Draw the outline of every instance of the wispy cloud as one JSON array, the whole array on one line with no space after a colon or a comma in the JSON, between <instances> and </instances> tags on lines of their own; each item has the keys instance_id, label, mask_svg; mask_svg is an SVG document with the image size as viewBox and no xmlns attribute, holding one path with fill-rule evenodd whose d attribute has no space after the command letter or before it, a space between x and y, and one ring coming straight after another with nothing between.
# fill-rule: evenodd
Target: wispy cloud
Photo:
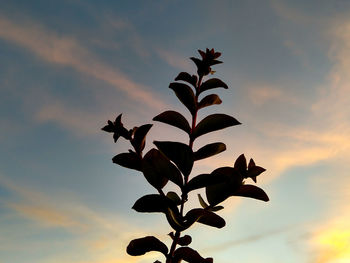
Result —
<instances>
[{"instance_id":1,"label":"wispy cloud","mask_svg":"<svg viewBox=\"0 0 350 263\"><path fill-rule=\"evenodd\" d=\"M275 102L286 103L296 104L297 103L297 99L293 96L291 94L287 94L287 91L281 89L277 86L266 84L259 83L254 85L248 85L251 87L247 87L248 93L249 98L252 103L258 106L267 103Z\"/></svg>"},{"instance_id":2,"label":"wispy cloud","mask_svg":"<svg viewBox=\"0 0 350 263\"><path fill-rule=\"evenodd\" d=\"M206 251L211 252L215 251L216 252L225 250L231 248L231 247L240 245L244 244L258 241L267 238L289 231L296 227L296 225L290 225L292 226L287 226L274 229L265 232L252 235L240 239L236 239L229 241L213 246L203 249Z\"/></svg>"},{"instance_id":3,"label":"wispy cloud","mask_svg":"<svg viewBox=\"0 0 350 263\"><path fill-rule=\"evenodd\" d=\"M277 15L278 15L284 19L291 21L298 24L304 25L308 25L322 21L319 17L314 17L299 9L295 8L284 0L270 0L271 7L275 10Z\"/></svg>"},{"instance_id":4,"label":"wispy cloud","mask_svg":"<svg viewBox=\"0 0 350 263\"><path fill-rule=\"evenodd\" d=\"M175 53L168 50L160 49L159 48L155 50L158 55L167 63L171 66L173 67L181 70L184 71L192 72L194 68L191 64L190 60L184 60L184 58Z\"/></svg>"},{"instance_id":5,"label":"wispy cloud","mask_svg":"<svg viewBox=\"0 0 350 263\"><path fill-rule=\"evenodd\" d=\"M98 212L79 201L71 195L63 195L59 193L52 193L51 195L41 192L36 189L21 185L19 182L15 182L6 176L0 174L0 185L8 190L12 192L13 197L6 200L1 201L1 205L12 211L16 216L12 215L12 218L19 218L26 219L36 227L37 231L43 231L49 228L57 231L62 230L68 231L76 237L68 241L71 248L65 251L64 255L52 254L48 255L43 262L63 262L67 263L76 262L102 263L117 262L123 262L128 263L139 262L139 258L133 258L126 255L125 251L125 247L130 240L137 237L146 236L145 230L116 215L103 213ZM87 259L82 261L77 260L75 255L83 250ZM146 258L150 260L159 258L159 253L149 253ZM16 246L10 242L5 250L12 251L12 246ZM47 239L44 245L37 240L36 241L43 249L47 244ZM51 244L51 248L56 245L53 237ZM56 244L60 249L62 245ZM161 231L158 227L156 231ZM29 247L30 250L35 247Z\"/></svg>"},{"instance_id":6,"label":"wispy cloud","mask_svg":"<svg viewBox=\"0 0 350 263\"><path fill-rule=\"evenodd\" d=\"M32 21L26 21L16 22L4 16L0 16L0 38L12 42L29 50L46 61L52 63L70 67L80 72L96 78L105 82L121 91L131 99L137 102L141 102L147 105L153 109L163 109L165 105L158 99L156 95L151 92L150 88L135 82L119 70L110 66L102 61L79 42L78 40L71 36L66 36L55 32L39 24Z\"/></svg>"}]
</instances>

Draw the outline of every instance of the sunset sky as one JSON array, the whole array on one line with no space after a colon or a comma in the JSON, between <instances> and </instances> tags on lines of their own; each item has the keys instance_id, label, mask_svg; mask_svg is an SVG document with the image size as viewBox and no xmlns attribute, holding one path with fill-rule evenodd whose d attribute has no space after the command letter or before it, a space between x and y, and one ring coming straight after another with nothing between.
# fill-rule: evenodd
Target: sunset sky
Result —
<instances>
[{"instance_id":1,"label":"sunset sky","mask_svg":"<svg viewBox=\"0 0 350 263\"><path fill-rule=\"evenodd\" d=\"M203 136L194 145L195 150L207 142L224 141L228 148L216 157L197 162L192 174L207 173L221 166L232 166L235 159L243 153L268 170L258 177L258 184L271 198L267 203L251 199L231 198L223 202L224 210L217 213L226 219L226 226L221 230L197 224L187 232L193 236L192 246L204 257L213 257L215 263L350 263L350 1L345 0L197 1L90 1L72 0L50 1L1 0L0 5L0 263L146 263L164 259L160 253L151 253L141 257L131 257L125 252L129 240L152 234L169 245L171 241L167 235L171 230L163 214L140 214L131 209L135 201L145 194L156 193L141 174L115 165L111 160L113 156L128 149L124 140L114 144L110 135L101 131L107 120L123 112L123 122L129 128L148 123L154 124L149 134L146 149L152 148L152 140L176 140L188 142L184 133L167 125L153 122L151 118L166 110L176 110L189 117L188 113L168 87L180 71L195 73L194 64L187 58L198 55L197 49L214 48L222 53L223 64L215 66L215 76L227 83L230 88L217 90L224 103L207 108L199 119L210 113L226 113L238 119L243 124ZM196 196L201 191L192 193L185 209L200 206Z\"/></svg>"}]
</instances>

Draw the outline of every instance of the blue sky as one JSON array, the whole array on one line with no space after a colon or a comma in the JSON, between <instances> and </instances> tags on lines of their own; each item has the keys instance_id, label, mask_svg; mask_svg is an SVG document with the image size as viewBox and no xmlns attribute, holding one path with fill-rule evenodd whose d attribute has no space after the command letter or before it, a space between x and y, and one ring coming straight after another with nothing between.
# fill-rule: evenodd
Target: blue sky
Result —
<instances>
[{"instance_id":1,"label":"blue sky","mask_svg":"<svg viewBox=\"0 0 350 263\"><path fill-rule=\"evenodd\" d=\"M167 109L177 110L189 117L168 87L180 71L194 72L195 68L188 58L197 55L197 49L214 48L222 53L223 64L217 65L215 76L226 82L230 90L217 90L224 104L208 108L200 117L216 112L227 113L237 118L243 125L208 135L196 143L195 149L207 141L223 140L227 146L227 151L210 159L199 161L193 173L213 171L218 166L232 165L241 152L268 170L257 181L270 196L271 202L265 203L253 200L231 199L224 202L225 210L220 213L228 222L223 230L211 229L198 225L189 230L193 237L193 247L206 257L213 256L216 262L307 263L344 263L350 261L349 165L350 149L350 2L341 0L329 1L126 1L14 1L0 2L0 262L71 263L141 263L162 260L158 253L151 253L144 257L129 257L124 249L131 239L152 234L169 244L167 233L171 230L162 215L138 214L130 208L140 196L154 192L141 175L113 164L110 158L128 148L125 142L114 144L109 136L99 130L108 120L123 112L123 122L129 127L152 122L153 117ZM184 134L160 123L154 123L146 148L151 149L153 139L185 141ZM189 207L199 205L194 192Z\"/></svg>"}]
</instances>

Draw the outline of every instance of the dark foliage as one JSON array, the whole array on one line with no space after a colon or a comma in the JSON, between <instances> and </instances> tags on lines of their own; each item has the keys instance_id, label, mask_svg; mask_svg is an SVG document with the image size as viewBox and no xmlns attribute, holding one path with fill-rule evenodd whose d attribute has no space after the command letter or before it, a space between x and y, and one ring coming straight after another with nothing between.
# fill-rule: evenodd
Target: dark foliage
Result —
<instances>
[{"instance_id":1,"label":"dark foliage","mask_svg":"<svg viewBox=\"0 0 350 263\"><path fill-rule=\"evenodd\" d=\"M189 176L196 161L216 155L226 150L226 145L221 142L207 143L194 152L193 145L196 138L205 134L240 124L234 117L224 114L213 114L206 117L197 123L197 114L200 109L210 106L222 104L221 100L217 94L209 94L199 100L199 95L206 91L218 88L228 89L227 85L218 78L210 78L204 81L204 77L215 72L210 67L223 62L216 59L222 54L206 48L206 52L199 50L200 58L190 57L197 67L197 75L191 75L186 72L181 72L169 86L183 105L187 108L192 117L191 123L179 112L169 110L159 114L153 120L167 124L183 130L188 136L189 144L171 141L154 141L155 148L153 148L143 155L147 135L153 124L146 124L129 130L125 128L121 120L121 113L114 122L109 120L102 130L113 134L114 143L121 137L129 141L133 149L112 158L113 162L124 167L142 172L148 183L154 187L157 193L146 195L138 199L132 208L137 212L146 213L163 213L174 232L169 233L172 243L169 248L154 236L148 236L132 240L127 247L127 254L134 256L139 256L151 251L158 251L164 255L167 263L177 263L183 261L191 263L213 262L213 258L203 258L199 253L188 246L192 241L191 235L180 235L196 222L216 228L221 228L225 226L225 219L214 213L225 208L219 204L230 197L237 196L246 197L264 201L269 201L267 194L260 188L254 185L245 184L245 179L249 178L256 183L257 177L266 170L256 164L252 158L247 165L247 160L243 154L238 157L232 167L220 167L211 172L194 176L189 181ZM188 197L188 193L201 188L205 188L207 202L198 194L200 208L193 208L184 215L184 205ZM179 193L171 191L165 194L162 189L170 181L179 187Z\"/></svg>"}]
</instances>

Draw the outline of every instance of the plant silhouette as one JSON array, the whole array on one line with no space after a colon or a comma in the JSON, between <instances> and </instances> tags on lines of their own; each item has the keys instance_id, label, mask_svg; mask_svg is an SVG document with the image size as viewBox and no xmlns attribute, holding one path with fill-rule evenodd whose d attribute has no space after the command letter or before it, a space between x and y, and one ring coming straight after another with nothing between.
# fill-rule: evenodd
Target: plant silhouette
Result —
<instances>
[{"instance_id":1,"label":"plant silhouette","mask_svg":"<svg viewBox=\"0 0 350 263\"><path fill-rule=\"evenodd\" d=\"M147 124L131 129L125 128L121 120L122 114L118 116L114 122L108 120L108 124L101 129L112 134L115 142L121 137L129 141L133 149L112 158L113 162L124 167L142 172L148 183L156 189L157 193L146 195L137 200L132 208L138 212L145 213L163 213L174 232L169 233L172 242L170 248L154 236L147 236L132 240L127 247L127 254L134 256L139 256L151 251L158 251L164 255L167 263L178 263L183 260L190 263L214 262L212 258L204 258L195 250L189 247L192 240L191 236L181 234L196 222L212 227L221 228L225 226L225 220L215 213L225 207L218 205L231 196L238 196L252 198L264 201L269 201L267 194L259 187L245 183L245 179L250 178L256 183L256 177L266 170L256 165L252 158L248 163L243 154L238 157L232 167L220 167L209 173L190 176L194 163L199 160L218 154L226 150L225 144L221 142L216 142L205 145L196 151L193 150L193 144L196 139L205 134L240 124L235 118L225 114L212 114L197 122L197 114L200 109L223 102L217 94L209 94L198 100L202 94L213 89L220 88L228 89L227 85L218 78L203 79L214 72L211 67L222 62L216 59L222 54L206 48L206 52L198 50L201 58L190 57L197 67L197 75L191 75L186 72L181 72L169 86L184 106L188 109L192 116L191 125L185 117L178 112L171 110L166 111L153 118L154 121L165 123L180 129L186 133L189 139L189 144L171 141L154 141L155 148L153 148L143 155L147 135L153 124ZM201 188L205 188L207 202L198 194L200 208L193 208L184 215L184 206L188 199L188 193ZM179 193L171 191L165 194L162 189L170 181L178 186ZM153 263L161 263L157 261Z\"/></svg>"}]
</instances>

